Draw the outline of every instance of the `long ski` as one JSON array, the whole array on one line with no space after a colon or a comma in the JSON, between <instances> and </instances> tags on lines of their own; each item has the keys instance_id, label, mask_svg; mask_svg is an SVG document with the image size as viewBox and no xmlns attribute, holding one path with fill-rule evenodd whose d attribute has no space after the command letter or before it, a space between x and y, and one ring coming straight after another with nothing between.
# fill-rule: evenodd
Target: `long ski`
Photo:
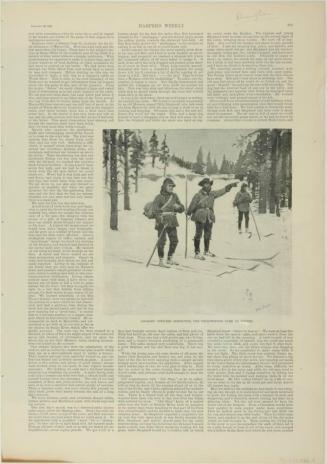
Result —
<instances>
[{"instance_id":1,"label":"long ski","mask_svg":"<svg viewBox=\"0 0 327 464\"><path fill-rule=\"evenodd\" d=\"M230 264L228 264L222 261L212 260L208 260L207 262L214 264L218 264L228 266L229 268L246 271L251 271L258 267L260 264L260 263L253 265L252 265L249 263L247 267L243 267L238 266ZM227 258L230 259L234 259L232 258ZM252 261L250 260L245 260L248 261ZM246 264L244 265L246 266ZM249 266L251 267L248 267Z\"/></svg>"},{"instance_id":2,"label":"long ski","mask_svg":"<svg viewBox=\"0 0 327 464\"><path fill-rule=\"evenodd\" d=\"M216 277L216 274L207 270L198 270L185 265L171 266L165 266L167 265L161 266L150 263L149 266L154 267L161 268L165 268L172 269L178 271L194 273ZM125 257L124 261L136 264L145 264L141 260L126 258Z\"/></svg>"},{"instance_id":3,"label":"long ski","mask_svg":"<svg viewBox=\"0 0 327 464\"><path fill-rule=\"evenodd\" d=\"M137 264L145 264L140 260L131 259L125 258L127 259L122 259L125 261ZM162 265L150 263L149 266L155 267L164 268L170 269L172 267L167 265Z\"/></svg>"},{"instance_id":4,"label":"long ski","mask_svg":"<svg viewBox=\"0 0 327 464\"><path fill-rule=\"evenodd\" d=\"M278 252L273 255L269 257L265 258L248 258L230 257L225 257L225 259L232 260L236 260L253 261L269 261L275 258L280 252Z\"/></svg>"}]
</instances>

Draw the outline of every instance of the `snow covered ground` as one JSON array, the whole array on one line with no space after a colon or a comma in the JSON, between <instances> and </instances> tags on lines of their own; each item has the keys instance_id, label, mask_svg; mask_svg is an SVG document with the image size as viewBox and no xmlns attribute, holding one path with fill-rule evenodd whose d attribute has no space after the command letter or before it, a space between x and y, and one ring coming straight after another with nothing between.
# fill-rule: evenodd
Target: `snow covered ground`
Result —
<instances>
[{"instance_id":1,"label":"snow covered ground","mask_svg":"<svg viewBox=\"0 0 327 464\"><path fill-rule=\"evenodd\" d=\"M227 313L249 314L260 311L268 313L286 314L290 311L291 279L291 212L283 209L280 218L273 214L257 215L255 203L253 209L261 237L260 242L251 216L250 221L251 239L244 233L240 235L237 230L237 209L232 207L232 202L239 188L235 188L215 201L216 222L213 229L211 248L217 257L199 261L194 259L193 240L195 226L193 222L188 222L188 259L184 258L185 248L185 214L178 215L179 225L178 231L179 241L175 256L180 265L168 269L156 266L158 262L157 252L153 257L151 266L145 266L156 241L157 233L154 229L154 221L146 218L143 214L144 204L152 200L159 191L162 183L163 170L158 167L153 169L147 159L139 184L139 192L135 194L131 185L131 211L124 211L121 195L119 209L119 231L112 231L109 227L110 200L108 194L104 191L104 301L104 314L158 315L164 313L203 315ZM185 175L191 172L171 163L166 173L173 178L176 184L175 191L185 205ZM193 179L188 182L188 202L199 189L198 182L202 177L193 175ZM213 189L220 189L230 181L216 176Z\"/></svg>"}]
</instances>

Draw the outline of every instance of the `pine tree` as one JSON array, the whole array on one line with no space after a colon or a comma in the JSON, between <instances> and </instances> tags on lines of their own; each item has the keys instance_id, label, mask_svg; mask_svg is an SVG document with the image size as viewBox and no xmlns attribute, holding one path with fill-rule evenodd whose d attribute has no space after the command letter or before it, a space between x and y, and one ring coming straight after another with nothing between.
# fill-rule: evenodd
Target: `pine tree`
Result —
<instances>
[{"instance_id":1,"label":"pine tree","mask_svg":"<svg viewBox=\"0 0 327 464\"><path fill-rule=\"evenodd\" d=\"M117 176L118 186L121 186L122 190L124 186L124 180L123 182L124 174L124 153L123 138L123 134L122 130L118 130L117 133Z\"/></svg>"},{"instance_id":2,"label":"pine tree","mask_svg":"<svg viewBox=\"0 0 327 464\"><path fill-rule=\"evenodd\" d=\"M292 150L292 134L289 130L289 142L290 146L288 154L288 175L287 179L288 191L288 208L291 209L292 207L292 154L291 156Z\"/></svg>"},{"instance_id":3,"label":"pine tree","mask_svg":"<svg viewBox=\"0 0 327 464\"><path fill-rule=\"evenodd\" d=\"M255 169L256 164L256 160L254 151L253 144L250 139L247 145L244 154L244 165L243 165L245 173L250 169Z\"/></svg>"},{"instance_id":4,"label":"pine tree","mask_svg":"<svg viewBox=\"0 0 327 464\"><path fill-rule=\"evenodd\" d=\"M244 156L243 165L242 163L242 168L243 175L246 175L248 184L252 189L252 197L255 198L256 196L256 191L258 182L258 178L259 174L258 167L254 151L253 143L249 140L245 149Z\"/></svg>"},{"instance_id":5,"label":"pine tree","mask_svg":"<svg viewBox=\"0 0 327 464\"><path fill-rule=\"evenodd\" d=\"M133 170L132 176L131 176L134 180L135 189L135 193L139 192L138 191L138 187L139 173L141 169L144 164L144 160L145 156L143 146L143 142L139 133L138 135L133 131L131 139L131 144L132 152L130 160L130 165Z\"/></svg>"},{"instance_id":6,"label":"pine tree","mask_svg":"<svg viewBox=\"0 0 327 464\"><path fill-rule=\"evenodd\" d=\"M123 133L120 129L118 132L117 143L117 153L118 169L122 166L123 166L124 161L123 138Z\"/></svg>"},{"instance_id":7,"label":"pine tree","mask_svg":"<svg viewBox=\"0 0 327 464\"><path fill-rule=\"evenodd\" d=\"M280 214L279 208L280 204L280 183L278 180L279 173L278 170L280 155L280 148L281 142L280 138L281 134L281 129L275 129L271 131L271 159L270 174L269 197L269 207L270 213L276 213L278 217Z\"/></svg>"},{"instance_id":8,"label":"pine tree","mask_svg":"<svg viewBox=\"0 0 327 464\"><path fill-rule=\"evenodd\" d=\"M263 129L258 131L256 139L253 143L253 148L255 159L256 165L258 170L259 194L259 214L266 213L267 209L267 203L269 196L269 175L271 159L271 131L267 129Z\"/></svg>"},{"instance_id":9,"label":"pine tree","mask_svg":"<svg viewBox=\"0 0 327 464\"><path fill-rule=\"evenodd\" d=\"M196 161L193 168L194 172L197 174L203 175L205 173L206 165L204 162L203 155L202 147L200 147L197 154Z\"/></svg>"},{"instance_id":10,"label":"pine tree","mask_svg":"<svg viewBox=\"0 0 327 464\"><path fill-rule=\"evenodd\" d=\"M209 150L207 157L206 170L206 174L209 176L213 174L214 173L213 170L213 165L211 159L211 154Z\"/></svg>"},{"instance_id":11,"label":"pine tree","mask_svg":"<svg viewBox=\"0 0 327 464\"><path fill-rule=\"evenodd\" d=\"M242 180L245 174L246 174L245 161L245 156L243 152L243 150L241 150L239 154L238 158L235 164L235 173L238 178Z\"/></svg>"},{"instance_id":12,"label":"pine tree","mask_svg":"<svg viewBox=\"0 0 327 464\"><path fill-rule=\"evenodd\" d=\"M216 159L214 159L213 166L213 174L219 174L219 170Z\"/></svg>"},{"instance_id":13,"label":"pine tree","mask_svg":"<svg viewBox=\"0 0 327 464\"><path fill-rule=\"evenodd\" d=\"M240 154L234 170L238 174L246 172L248 184L252 187L252 193L253 199L258 192L259 207L259 213L265 213L268 205L271 213L280 214L280 206L285 207L287 202L289 209L292 205L292 169L291 142L292 134L291 130L273 129L261 129L252 132L246 136L241 137L234 145L244 148L247 143L244 154Z\"/></svg>"},{"instance_id":14,"label":"pine tree","mask_svg":"<svg viewBox=\"0 0 327 464\"><path fill-rule=\"evenodd\" d=\"M152 158L152 167L156 166L155 165L155 160L158 156L158 138L154 129L153 132L153 133L149 141L149 143L150 147L149 152Z\"/></svg>"},{"instance_id":15,"label":"pine tree","mask_svg":"<svg viewBox=\"0 0 327 464\"><path fill-rule=\"evenodd\" d=\"M162 142L159 154L159 160L164 166L164 177L166 177L166 169L169 164L169 160L170 156L169 152L169 148L166 141L166 133Z\"/></svg>"},{"instance_id":16,"label":"pine tree","mask_svg":"<svg viewBox=\"0 0 327 464\"><path fill-rule=\"evenodd\" d=\"M103 130L103 166L105 169L105 187L107 187L108 183L109 176L108 172L109 168L109 163L110 143L110 131L108 130Z\"/></svg>"},{"instance_id":17,"label":"pine tree","mask_svg":"<svg viewBox=\"0 0 327 464\"><path fill-rule=\"evenodd\" d=\"M220 169L220 173L223 174L233 174L235 170L235 166L233 162L227 159L225 154L224 154Z\"/></svg>"},{"instance_id":18,"label":"pine tree","mask_svg":"<svg viewBox=\"0 0 327 464\"><path fill-rule=\"evenodd\" d=\"M123 147L124 165L124 210L130 210L129 184L130 169L129 162L129 153L130 141L129 139L132 131L124 129L123 143Z\"/></svg>"},{"instance_id":19,"label":"pine tree","mask_svg":"<svg viewBox=\"0 0 327 464\"><path fill-rule=\"evenodd\" d=\"M225 155L224 153L223 158L220 168L220 173L223 174L228 174L228 163Z\"/></svg>"},{"instance_id":20,"label":"pine tree","mask_svg":"<svg viewBox=\"0 0 327 464\"><path fill-rule=\"evenodd\" d=\"M287 205L290 209L292 206L292 160L291 156L292 142L292 130L283 130L281 133L280 145L281 143L280 152L280 166L279 175L280 193L281 207L285 207L287 200Z\"/></svg>"}]
</instances>

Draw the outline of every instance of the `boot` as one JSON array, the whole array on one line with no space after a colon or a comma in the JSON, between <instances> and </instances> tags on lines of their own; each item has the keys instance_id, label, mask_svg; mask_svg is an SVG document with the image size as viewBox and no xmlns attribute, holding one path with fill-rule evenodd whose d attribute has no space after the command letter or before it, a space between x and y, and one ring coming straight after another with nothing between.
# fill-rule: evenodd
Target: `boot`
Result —
<instances>
[{"instance_id":1,"label":"boot","mask_svg":"<svg viewBox=\"0 0 327 464\"><path fill-rule=\"evenodd\" d=\"M195 254L200 253L200 240L199 240L195 238L194 237L194 242Z\"/></svg>"},{"instance_id":2,"label":"boot","mask_svg":"<svg viewBox=\"0 0 327 464\"><path fill-rule=\"evenodd\" d=\"M199 253L201 252L196 252L194 258L200 260L205 260L205 257L204 256Z\"/></svg>"},{"instance_id":3,"label":"boot","mask_svg":"<svg viewBox=\"0 0 327 464\"><path fill-rule=\"evenodd\" d=\"M167 265L179 265L179 263L174 260L173 257L174 256L168 256L167 259Z\"/></svg>"},{"instance_id":4,"label":"boot","mask_svg":"<svg viewBox=\"0 0 327 464\"><path fill-rule=\"evenodd\" d=\"M207 251L205 251L204 256L212 257L216 257L216 255L209 250Z\"/></svg>"},{"instance_id":5,"label":"boot","mask_svg":"<svg viewBox=\"0 0 327 464\"><path fill-rule=\"evenodd\" d=\"M161 267L167 267L164 262L164 258L159 258L159 264L157 264Z\"/></svg>"}]
</instances>

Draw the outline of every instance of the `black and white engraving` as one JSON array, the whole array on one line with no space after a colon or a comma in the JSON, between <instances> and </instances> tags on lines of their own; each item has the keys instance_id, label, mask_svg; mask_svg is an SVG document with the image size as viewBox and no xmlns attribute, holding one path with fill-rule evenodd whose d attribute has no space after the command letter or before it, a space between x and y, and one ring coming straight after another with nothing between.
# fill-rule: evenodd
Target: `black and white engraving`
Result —
<instances>
[{"instance_id":1,"label":"black and white engraving","mask_svg":"<svg viewBox=\"0 0 327 464\"><path fill-rule=\"evenodd\" d=\"M286 129L103 129L104 261L104 314L157 314L164 313L186 314L252 313L287 314L290 310L292 177L292 130Z\"/></svg>"}]
</instances>

